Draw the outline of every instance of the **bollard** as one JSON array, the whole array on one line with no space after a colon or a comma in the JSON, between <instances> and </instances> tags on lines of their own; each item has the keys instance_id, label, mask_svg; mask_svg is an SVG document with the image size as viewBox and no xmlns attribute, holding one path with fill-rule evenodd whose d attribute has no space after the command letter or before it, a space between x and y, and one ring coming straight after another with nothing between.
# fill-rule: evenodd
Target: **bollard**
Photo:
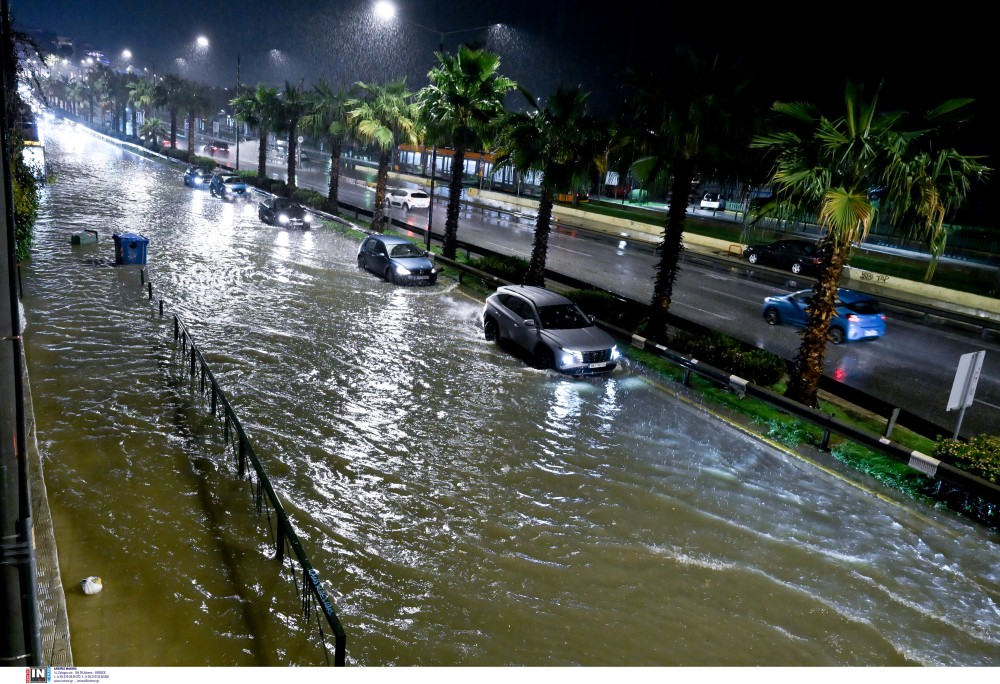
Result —
<instances>
[{"instance_id":1,"label":"bollard","mask_svg":"<svg viewBox=\"0 0 1000 684\"><path fill-rule=\"evenodd\" d=\"M148 299L151 301L153 298L153 294L151 281L147 283L148 289Z\"/></svg>"}]
</instances>

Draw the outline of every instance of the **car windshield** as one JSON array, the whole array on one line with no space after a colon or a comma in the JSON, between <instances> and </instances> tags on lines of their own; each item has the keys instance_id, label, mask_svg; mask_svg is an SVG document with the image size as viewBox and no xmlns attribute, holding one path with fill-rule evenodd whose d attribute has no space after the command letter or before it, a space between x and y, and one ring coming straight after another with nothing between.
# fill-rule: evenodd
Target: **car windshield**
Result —
<instances>
[{"instance_id":1,"label":"car windshield","mask_svg":"<svg viewBox=\"0 0 1000 684\"><path fill-rule=\"evenodd\" d=\"M407 243L403 244L398 244L392 247L389 256L397 258L420 257L424 255L423 251L421 250L415 245L411 243Z\"/></svg>"},{"instance_id":2,"label":"car windshield","mask_svg":"<svg viewBox=\"0 0 1000 684\"><path fill-rule=\"evenodd\" d=\"M539 307L538 311L542 329L569 329L589 327L593 324L574 304L562 304Z\"/></svg>"},{"instance_id":3,"label":"car windshield","mask_svg":"<svg viewBox=\"0 0 1000 684\"><path fill-rule=\"evenodd\" d=\"M242 184L243 182L241 178L237 177L229 177L224 179L225 184Z\"/></svg>"}]
</instances>

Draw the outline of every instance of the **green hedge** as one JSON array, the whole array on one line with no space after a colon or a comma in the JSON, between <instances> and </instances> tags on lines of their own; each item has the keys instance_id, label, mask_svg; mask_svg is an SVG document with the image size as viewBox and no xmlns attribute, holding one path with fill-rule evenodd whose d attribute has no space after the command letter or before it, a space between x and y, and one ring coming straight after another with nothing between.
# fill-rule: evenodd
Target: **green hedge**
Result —
<instances>
[{"instance_id":1,"label":"green hedge","mask_svg":"<svg viewBox=\"0 0 1000 684\"><path fill-rule=\"evenodd\" d=\"M762 387L771 387L783 379L787 370L785 361L778 355L759 349L748 349L740 342L717 331L702 335L683 333L674 335L667 345L676 351L698 359L727 372L732 373Z\"/></svg>"}]
</instances>

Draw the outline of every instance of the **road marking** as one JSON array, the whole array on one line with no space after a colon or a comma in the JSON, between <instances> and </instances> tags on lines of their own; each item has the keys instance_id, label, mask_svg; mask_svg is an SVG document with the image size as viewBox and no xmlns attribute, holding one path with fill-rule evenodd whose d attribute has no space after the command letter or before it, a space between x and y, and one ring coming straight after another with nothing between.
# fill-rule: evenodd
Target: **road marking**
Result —
<instances>
[{"instance_id":1,"label":"road marking","mask_svg":"<svg viewBox=\"0 0 1000 684\"><path fill-rule=\"evenodd\" d=\"M721 314L681 302L674 300L672 304L686 307L690 309L717 317L726 320L734 320L734 317Z\"/></svg>"},{"instance_id":2,"label":"road marking","mask_svg":"<svg viewBox=\"0 0 1000 684\"><path fill-rule=\"evenodd\" d=\"M554 247L555 249L559 249L583 256L587 256L588 257L592 256L590 253L574 250L556 245L550 245L550 248Z\"/></svg>"}]
</instances>

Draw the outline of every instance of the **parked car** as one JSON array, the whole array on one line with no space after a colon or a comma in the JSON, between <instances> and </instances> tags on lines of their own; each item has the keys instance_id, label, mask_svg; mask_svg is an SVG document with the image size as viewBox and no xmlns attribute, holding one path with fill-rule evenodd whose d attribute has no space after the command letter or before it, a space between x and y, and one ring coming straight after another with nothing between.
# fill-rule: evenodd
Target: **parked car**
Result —
<instances>
[{"instance_id":1,"label":"parked car","mask_svg":"<svg viewBox=\"0 0 1000 684\"><path fill-rule=\"evenodd\" d=\"M703 209L720 210L724 210L726 206L725 201L718 192L706 192L703 196L700 202L700 207Z\"/></svg>"},{"instance_id":2,"label":"parked car","mask_svg":"<svg viewBox=\"0 0 1000 684\"><path fill-rule=\"evenodd\" d=\"M483 314L483 330L487 340L512 344L534 361L539 368L548 368L574 375L587 375L608 372L615 368L620 358L620 353L613 338L603 330L574 303L564 296L541 287L518 285L500 286L486 301Z\"/></svg>"},{"instance_id":3,"label":"parked car","mask_svg":"<svg viewBox=\"0 0 1000 684\"><path fill-rule=\"evenodd\" d=\"M209 189L212 196L217 196L226 201L234 201L242 198L249 197L249 187L244 179L236 174L224 173L217 173L212 176L209 186Z\"/></svg>"},{"instance_id":4,"label":"parked car","mask_svg":"<svg viewBox=\"0 0 1000 684\"><path fill-rule=\"evenodd\" d=\"M219 141L213 141L204 145L203 149L206 153L228 155L229 151L229 147L227 142Z\"/></svg>"},{"instance_id":5,"label":"parked car","mask_svg":"<svg viewBox=\"0 0 1000 684\"><path fill-rule=\"evenodd\" d=\"M258 215L260 220L271 225L277 225L284 227L306 229L311 227L313 217L302 205L287 198L281 197L270 197L258 203Z\"/></svg>"},{"instance_id":6,"label":"parked car","mask_svg":"<svg viewBox=\"0 0 1000 684\"><path fill-rule=\"evenodd\" d=\"M814 242L800 239L783 239L767 245L749 246L744 250L743 254L751 264L758 264L772 266L789 270L796 275L801 274L815 275L818 271L825 253Z\"/></svg>"},{"instance_id":7,"label":"parked car","mask_svg":"<svg viewBox=\"0 0 1000 684\"><path fill-rule=\"evenodd\" d=\"M829 339L834 345L846 341L882 338L886 330L885 316L882 312L878 301L868 294L840 287L835 305L835 315L830 324ZM771 296L764 299L761 312L765 320L769 325L790 324L803 328L806 324L808 308L812 302L813 290L801 290L790 294Z\"/></svg>"},{"instance_id":8,"label":"parked car","mask_svg":"<svg viewBox=\"0 0 1000 684\"><path fill-rule=\"evenodd\" d=\"M386 194L385 202L387 207L400 207L407 212L412 208L428 208L430 203L430 198L427 192L418 189L396 188L388 188Z\"/></svg>"},{"instance_id":9,"label":"parked car","mask_svg":"<svg viewBox=\"0 0 1000 684\"><path fill-rule=\"evenodd\" d=\"M381 276L388 282L399 284L425 284L432 285L436 283L438 271L429 257L428 253L406 238L381 234L372 234L361 243L357 259L358 267L371 271Z\"/></svg>"},{"instance_id":10,"label":"parked car","mask_svg":"<svg viewBox=\"0 0 1000 684\"><path fill-rule=\"evenodd\" d=\"M208 188L211 180L211 174L200 167L191 166L187 168L184 174L184 183L186 186L200 188Z\"/></svg>"}]
</instances>

